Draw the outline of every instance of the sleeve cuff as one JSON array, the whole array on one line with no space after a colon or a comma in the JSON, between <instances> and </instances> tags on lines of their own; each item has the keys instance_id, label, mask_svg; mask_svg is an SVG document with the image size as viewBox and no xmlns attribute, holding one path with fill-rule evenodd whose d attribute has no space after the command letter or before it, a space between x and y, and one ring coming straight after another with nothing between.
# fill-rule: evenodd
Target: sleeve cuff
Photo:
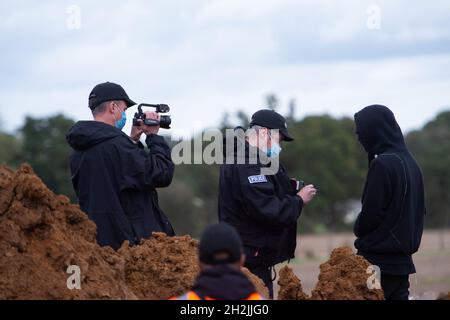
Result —
<instances>
[{"instance_id":1,"label":"sleeve cuff","mask_svg":"<svg viewBox=\"0 0 450 320\"><path fill-rule=\"evenodd\" d=\"M297 197L299 202L299 211L301 212L303 208L304 204L303 200L300 196L296 195L295 197Z\"/></svg>"},{"instance_id":2,"label":"sleeve cuff","mask_svg":"<svg viewBox=\"0 0 450 320\"><path fill-rule=\"evenodd\" d=\"M145 142L146 141L147 146L149 146L156 143L157 144L165 143L165 141L164 137L161 136L156 134L148 134L150 135L147 135Z\"/></svg>"}]
</instances>

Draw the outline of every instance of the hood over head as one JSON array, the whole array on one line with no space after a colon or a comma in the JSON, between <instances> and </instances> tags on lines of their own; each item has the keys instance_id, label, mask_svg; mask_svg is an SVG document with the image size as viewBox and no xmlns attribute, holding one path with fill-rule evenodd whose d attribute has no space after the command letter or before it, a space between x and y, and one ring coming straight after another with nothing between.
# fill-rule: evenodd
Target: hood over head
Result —
<instances>
[{"instance_id":1,"label":"hood over head","mask_svg":"<svg viewBox=\"0 0 450 320\"><path fill-rule=\"evenodd\" d=\"M96 121L79 121L70 129L66 135L66 139L69 144L73 149L78 150L84 150L88 149L97 144L124 134L121 130L117 128L102 122Z\"/></svg>"},{"instance_id":2,"label":"hood over head","mask_svg":"<svg viewBox=\"0 0 450 320\"><path fill-rule=\"evenodd\" d=\"M360 142L369 156L369 161L373 159L375 155L380 154L390 149L396 149L405 147L404 137L392 111L384 105L372 105L362 109L354 115L356 127L356 133Z\"/></svg>"}]
</instances>

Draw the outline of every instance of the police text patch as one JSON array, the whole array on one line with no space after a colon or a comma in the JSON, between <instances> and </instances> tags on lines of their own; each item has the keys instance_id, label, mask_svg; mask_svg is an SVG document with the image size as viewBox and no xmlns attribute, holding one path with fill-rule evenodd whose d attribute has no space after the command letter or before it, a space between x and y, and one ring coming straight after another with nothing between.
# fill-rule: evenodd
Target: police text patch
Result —
<instances>
[{"instance_id":1,"label":"police text patch","mask_svg":"<svg viewBox=\"0 0 450 320\"><path fill-rule=\"evenodd\" d=\"M250 184L259 183L267 182L267 179L265 175L252 175L254 176L249 176L248 179L250 183Z\"/></svg>"}]
</instances>

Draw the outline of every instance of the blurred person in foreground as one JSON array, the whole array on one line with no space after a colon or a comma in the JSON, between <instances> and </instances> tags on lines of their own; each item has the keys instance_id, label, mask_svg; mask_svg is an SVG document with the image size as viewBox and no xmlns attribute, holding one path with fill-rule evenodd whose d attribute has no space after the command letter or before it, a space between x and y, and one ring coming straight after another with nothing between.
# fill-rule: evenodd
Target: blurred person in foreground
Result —
<instances>
[{"instance_id":1,"label":"blurred person in foreground","mask_svg":"<svg viewBox=\"0 0 450 320\"><path fill-rule=\"evenodd\" d=\"M192 289L183 295L175 298L175 297L170 300L261 300L265 299L261 295L257 293L254 285L241 270L245 260L241 240L235 229L229 225L224 223L211 225L206 228L200 240L198 251L200 272L196 279Z\"/></svg>"}]
</instances>

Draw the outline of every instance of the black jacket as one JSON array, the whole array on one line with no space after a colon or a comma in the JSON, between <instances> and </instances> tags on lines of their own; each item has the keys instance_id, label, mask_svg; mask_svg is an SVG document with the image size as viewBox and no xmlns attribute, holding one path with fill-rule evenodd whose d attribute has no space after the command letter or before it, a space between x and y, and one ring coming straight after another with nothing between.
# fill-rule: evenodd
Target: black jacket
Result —
<instances>
[{"instance_id":1,"label":"black jacket","mask_svg":"<svg viewBox=\"0 0 450 320\"><path fill-rule=\"evenodd\" d=\"M148 135L145 141L151 152L146 152L141 143L136 143L119 129L104 123L95 121L78 121L69 131L66 137L68 142L74 150L70 158L70 166L72 177L72 182L79 201L80 206L97 225L97 242L103 246L108 245L115 249L119 248L124 241L128 240L132 244L137 244L143 238L148 238L154 230L164 232L170 235L175 235L167 218L158 206L156 188L168 186L171 182L174 172L174 165L171 159L170 151L163 137L156 135Z\"/></svg>"},{"instance_id":2,"label":"black jacket","mask_svg":"<svg viewBox=\"0 0 450 320\"><path fill-rule=\"evenodd\" d=\"M247 298L252 294L256 292L255 286L250 281L245 274L238 270L236 270L229 266L214 266L201 272L196 279L192 289L197 295L203 299L207 297L222 300L243 300Z\"/></svg>"},{"instance_id":3,"label":"black jacket","mask_svg":"<svg viewBox=\"0 0 450 320\"><path fill-rule=\"evenodd\" d=\"M225 157L231 159L234 164L222 164L220 170L219 193L219 220L228 223L236 228L242 239L246 255L246 266L250 268L272 266L280 262L293 258L296 246L297 224L303 205L302 199L296 195L286 171L281 165L277 174L261 176L261 168L265 166L258 157L257 164L249 164L249 156L252 148L242 137L235 140L234 154L229 154ZM245 157L246 164L238 164L236 152L239 144L245 144Z\"/></svg>"},{"instance_id":4,"label":"black jacket","mask_svg":"<svg viewBox=\"0 0 450 320\"><path fill-rule=\"evenodd\" d=\"M359 253L372 263L379 266L384 274L398 275L414 273L415 269L412 259L412 254L418 250L421 240L423 229L425 209L423 180L421 171L417 163L406 147L401 130L392 112L384 106L375 105L367 107L355 114L355 119L357 134L369 157L369 169L362 197L362 210L358 217L354 226L354 232L357 237L355 245Z\"/></svg>"}]
</instances>

